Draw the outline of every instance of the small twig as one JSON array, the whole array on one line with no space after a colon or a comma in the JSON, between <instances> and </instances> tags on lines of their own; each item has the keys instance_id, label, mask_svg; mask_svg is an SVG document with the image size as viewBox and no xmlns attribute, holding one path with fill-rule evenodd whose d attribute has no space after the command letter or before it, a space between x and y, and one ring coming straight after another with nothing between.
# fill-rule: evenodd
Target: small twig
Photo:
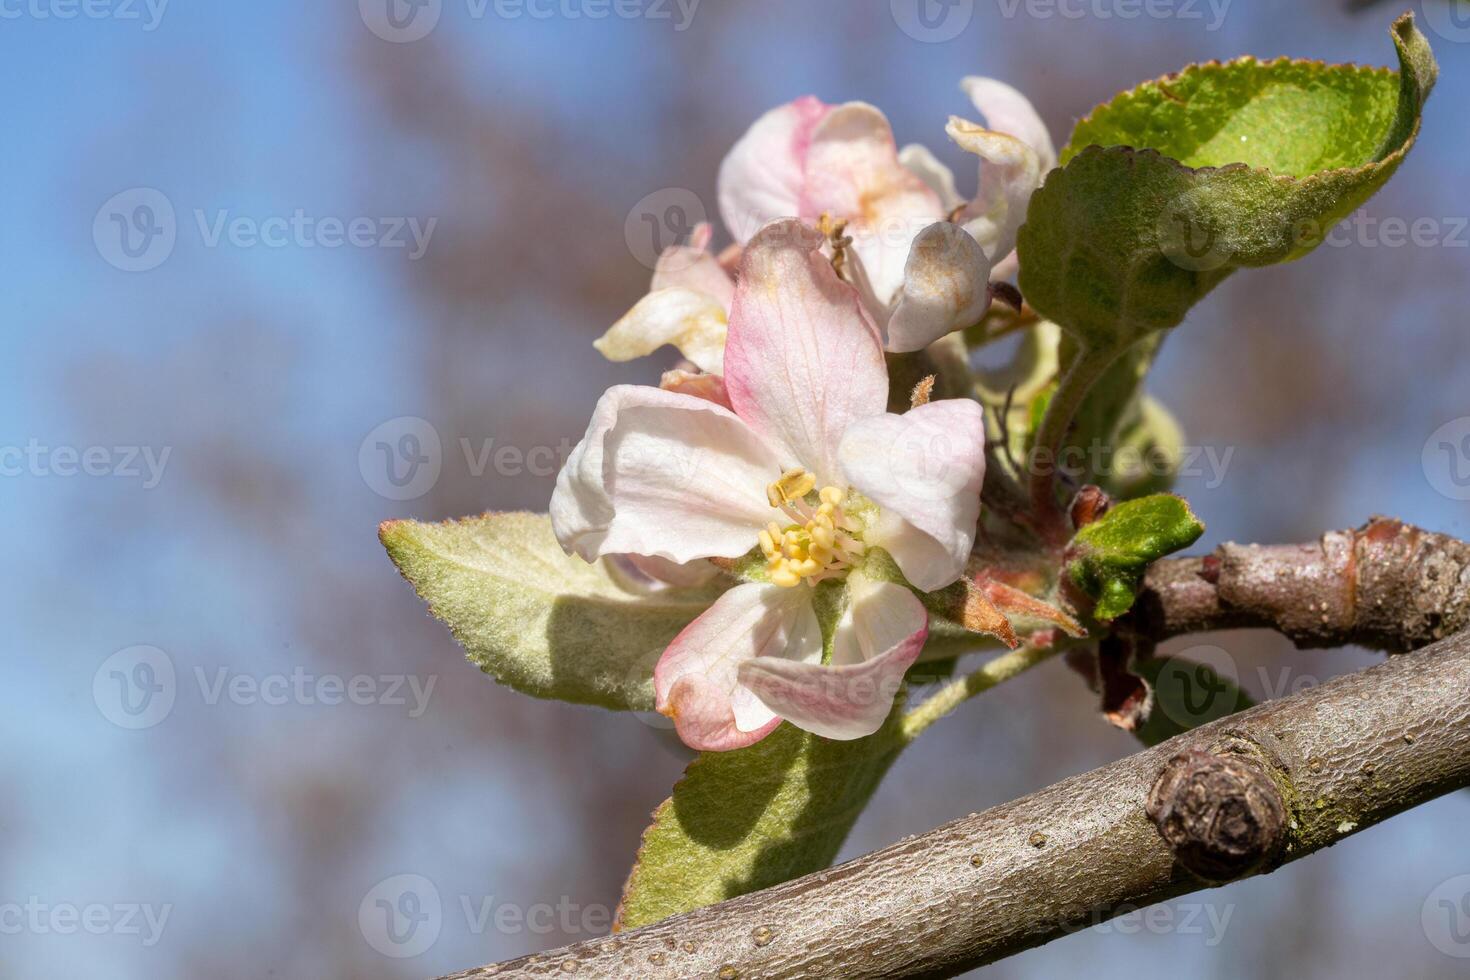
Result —
<instances>
[{"instance_id":1,"label":"small twig","mask_svg":"<svg viewBox=\"0 0 1470 980\"><path fill-rule=\"evenodd\" d=\"M905 739L911 741L935 722L951 713L965 701L1010 679L1049 659L1067 646L1059 642L1046 647L1026 645L997 657L970 673L949 683L929 698L903 716L901 730Z\"/></svg>"},{"instance_id":2,"label":"small twig","mask_svg":"<svg viewBox=\"0 0 1470 980\"><path fill-rule=\"evenodd\" d=\"M1223 545L1208 557L1166 559L1152 565L1133 611L1118 626L1154 640L1213 630L1254 627L1275 629L1302 647L1362 646L1394 652L1412 649L1470 627L1470 543L1387 518L1375 518L1361 528L1327 533L1319 541L1297 545Z\"/></svg>"}]
</instances>

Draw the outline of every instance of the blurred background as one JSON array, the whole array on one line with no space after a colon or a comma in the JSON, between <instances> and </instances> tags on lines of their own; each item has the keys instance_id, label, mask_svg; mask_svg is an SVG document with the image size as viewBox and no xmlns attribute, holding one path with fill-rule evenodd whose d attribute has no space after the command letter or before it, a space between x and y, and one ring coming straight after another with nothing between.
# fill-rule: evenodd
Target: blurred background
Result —
<instances>
[{"instance_id":1,"label":"blurred background","mask_svg":"<svg viewBox=\"0 0 1470 980\"><path fill-rule=\"evenodd\" d=\"M1387 28L1401 4L1090 0L801 0L463 0L204 3L197 0L4 0L0 5L0 75L8 91L0 229L7 312L0 342L0 502L8 519L5 669L0 706L0 977L425 977L563 944L604 931L644 825L688 760L671 734L643 718L526 699L480 676L391 566L374 535L378 521L546 507L556 468L606 385L650 380L665 363L606 364L589 343L644 293L657 243L639 217L654 203L691 200L714 217L714 179L722 154L763 110L805 93L884 107L901 142L927 142L973 191L973 166L942 134L946 115L970 111L956 84L965 73L999 76L1028 92L1062 145L1074 120L1121 88L1200 60L1250 53L1392 64ZM1438 449L1470 434L1470 351L1464 339L1470 205L1462 106L1470 89L1470 22L1439 5L1420 12L1443 68L1420 143L1396 178L1342 234L1301 263L1232 278L1170 337L1150 389L1176 411L1201 461L1178 485L1210 527L1200 550L1225 540L1302 541L1380 513L1470 536L1470 458ZM1430 921L1439 898L1464 898L1470 794L1460 792L1275 873L1101 925L988 969L986 976L1464 977L1470 933ZM1137 744L1100 721L1094 696L1058 661L967 705L900 759L843 850L849 858L1132 752ZM1231 669L1257 698L1289 692L1377 661L1364 651L1300 653L1270 635L1222 634L1173 645ZM410 944L371 926L374 908L406 875L439 904L431 927ZM409 481L388 481L375 444L410 434L430 462Z\"/></svg>"}]
</instances>

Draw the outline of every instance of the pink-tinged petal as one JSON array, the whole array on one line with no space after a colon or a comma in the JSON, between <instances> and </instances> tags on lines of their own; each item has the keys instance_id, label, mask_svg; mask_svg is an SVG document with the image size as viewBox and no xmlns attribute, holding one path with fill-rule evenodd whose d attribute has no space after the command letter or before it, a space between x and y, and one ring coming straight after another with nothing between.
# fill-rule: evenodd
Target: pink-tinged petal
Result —
<instances>
[{"instance_id":1,"label":"pink-tinged petal","mask_svg":"<svg viewBox=\"0 0 1470 980\"><path fill-rule=\"evenodd\" d=\"M718 177L719 206L726 228L738 243L745 243L766 223L778 217L798 216L804 181L804 166L814 127L831 109L815 97L807 96L768 112L755 122L724 159Z\"/></svg>"},{"instance_id":2,"label":"pink-tinged petal","mask_svg":"<svg viewBox=\"0 0 1470 980\"><path fill-rule=\"evenodd\" d=\"M658 259L650 288L651 292L673 287L679 287L707 295L718 303L722 309L728 310L734 291L734 283L729 273L721 264L718 258L707 250L713 231L707 222L696 226L688 245L672 246L664 250Z\"/></svg>"},{"instance_id":3,"label":"pink-tinged petal","mask_svg":"<svg viewBox=\"0 0 1470 980\"><path fill-rule=\"evenodd\" d=\"M1016 137L1031 147L1039 158L1043 176L1057 165L1057 154L1049 131L1030 101L1017 89L996 79L972 76L962 80L961 87L983 118L989 129Z\"/></svg>"},{"instance_id":4,"label":"pink-tinged petal","mask_svg":"<svg viewBox=\"0 0 1470 980\"><path fill-rule=\"evenodd\" d=\"M756 547L758 531L771 519L765 488L780 469L777 453L733 413L707 400L642 386L619 386L609 389L598 403L584 440L572 451L557 481L550 507L553 530L563 547L589 561L610 553L655 556L680 564L700 558L737 557Z\"/></svg>"},{"instance_id":5,"label":"pink-tinged petal","mask_svg":"<svg viewBox=\"0 0 1470 980\"><path fill-rule=\"evenodd\" d=\"M837 478L836 447L851 422L883 412L887 403L888 377L877 327L862 306L855 288L839 279L828 260L819 252L824 236L794 219L769 223L746 247L738 280L725 354L725 382L735 413L790 454L782 463L807 467L824 486Z\"/></svg>"},{"instance_id":6,"label":"pink-tinged petal","mask_svg":"<svg viewBox=\"0 0 1470 980\"><path fill-rule=\"evenodd\" d=\"M719 375L692 372L687 370L675 369L666 372L661 376L660 385L661 389L707 400L728 409L730 405L723 378Z\"/></svg>"},{"instance_id":7,"label":"pink-tinged petal","mask_svg":"<svg viewBox=\"0 0 1470 980\"><path fill-rule=\"evenodd\" d=\"M705 371L718 374L722 372L727 329L727 308L721 301L705 293L679 287L670 287L650 293L593 344L609 360L620 362L646 356L665 344L674 346L687 358Z\"/></svg>"},{"instance_id":8,"label":"pink-tinged petal","mask_svg":"<svg viewBox=\"0 0 1470 980\"><path fill-rule=\"evenodd\" d=\"M909 144L899 152L899 163L917 176L938 196L942 207L947 213L965 202L958 192L953 171L922 144Z\"/></svg>"},{"instance_id":9,"label":"pink-tinged petal","mask_svg":"<svg viewBox=\"0 0 1470 980\"><path fill-rule=\"evenodd\" d=\"M906 266L904 284L896 307L888 323L888 350L900 352L921 350L948 333L976 324L990 305L989 279L991 264L979 244L962 228L947 222L939 222L924 230L915 241Z\"/></svg>"},{"instance_id":10,"label":"pink-tinged petal","mask_svg":"<svg viewBox=\"0 0 1470 980\"><path fill-rule=\"evenodd\" d=\"M887 549L913 586L927 593L943 587L960 578L973 545L980 508L980 491L985 471L983 409L970 399L950 399L924 404L902 415L887 414L859 421L851 428L841 444L840 459L850 485L882 508L882 520L864 532L865 542Z\"/></svg>"},{"instance_id":11,"label":"pink-tinged petal","mask_svg":"<svg viewBox=\"0 0 1470 980\"><path fill-rule=\"evenodd\" d=\"M977 197L958 214L958 221L981 245L995 265L1014 251L1017 232L1024 220L1031 195L1040 185L1045 172L1036 151L1017 137L986 129L953 116L947 127L948 134L965 150L977 154L983 160Z\"/></svg>"},{"instance_id":12,"label":"pink-tinged petal","mask_svg":"<svg viewBox=\"0 0 1470 980\"><path fill-rule=\"evenodd\" d=\"M912 242L921 230L946 214L938 194L900 162L892 131L886 117L872 105L853 101L832 110L814 129L806 162L806 182L799 216L811 222L824 213L850 221L845 233L853 239L852 248L861 255L880 302L889 303L902 282L904 265Z\"/></svg>"},{"instance_id":13,"label":"pink-tinged petal","mask_svg":"<svg viewBox=\"0 0 1470 980\"><path fill-rule=\"evenodd\" d=\"M889 714L905 673L918 657L927 637L928 615L921 602L907 589L894 583L870 581L856 575L849 580L850 602L834 634L834 657L831 665L768 657L744 661L739 670L741 682L771 710L798 727L830 739L851 740L875 733Z\"/></svg>"},{"instance_id":14,"label":"pink-tinged petal","mask_svg":"<svg viewBox=\"0 0 1470 980\"><path fill-rule=\"evenodd\" d=\"M756 657L787 658L801 662L820 661L822 650L820 629L812 608L809 590L748 582L730 589L673 640L655 668L654 677L657 710L673 718L680 738L690 747L706 751L721 751L746 746L769 734L781 720L738 680L740 665Z\"/></svg>"}]
</instances>

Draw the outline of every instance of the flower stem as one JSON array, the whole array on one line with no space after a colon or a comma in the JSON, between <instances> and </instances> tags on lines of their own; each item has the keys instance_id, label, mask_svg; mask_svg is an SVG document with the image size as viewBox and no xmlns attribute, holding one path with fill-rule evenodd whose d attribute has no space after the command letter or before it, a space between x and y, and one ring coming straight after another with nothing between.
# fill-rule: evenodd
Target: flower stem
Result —
<instances>
[{"instance_id":1,"label":"flower stem","mask_svg":"<svg viewBox=\"0 0 1470 980\"><path fill-rule=\"evenodd\" d=\"M1071 534L1057 498L1056 478L1060 469L1063 446L1069 430L1086 396L1122 351L1118 348L1082 349L1061 379L1047 406L1028 461L1031 470L1029 483L1031 503L1036 526L1051 544L1061 546Z\"/></svg>"},{"instance_id":2,"label":"flower stem","mask_svg":"<svg viewBox=\"0 0 1470 980\"><path fill-rule=\"evenodd\" d=\"M931 697L904 715L900 723L902 735L906 741L911 741L935 722L947 715L967 700L1046 661L1069 645L1060 641L1044 647L1026 645L991 660L978 669L947 684Z\"/></svg>"}]
</instances>

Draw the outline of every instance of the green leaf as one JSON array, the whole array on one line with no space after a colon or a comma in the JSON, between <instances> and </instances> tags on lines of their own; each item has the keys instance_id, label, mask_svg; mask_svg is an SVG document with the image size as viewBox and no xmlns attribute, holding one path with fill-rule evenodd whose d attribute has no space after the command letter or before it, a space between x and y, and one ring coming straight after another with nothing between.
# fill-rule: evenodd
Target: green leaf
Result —
<instances>
[{"instance_id":1,"label":"green leaf","mask_svg":"<svg viewBox=\"0 0 1470 980\"><path fill-rule=\"evenodd\" d=\"M1204 532L1204 527L1183 499L1171 494L1159 494L1120 503L1095 522L1084 527L1076 534L1067 550L1067 568L1074 582L1097 601L1093 614L1098 620L1107 621L1121 615L1131 607L1147 567L1155 560L1192 544Z\"/></svg>"},{"instance_id":2,"label":"green leaf","mask_svg":"<svg viewBox=\"0 0 1470 980\"><path fill-rule=\"evenodd\" d=\"M1303 61L1241 59L1230 63L1197 65L1121 94L1079 123L1057 169L1032 198L1019 238L1021 289L1030 304L1093 350L1119 350L1152 333L1175 326L1205 294L1237 268L1262 266L1299 258L1317 246L1334 225L1371 196L1397 169L1418 135L1423 104L1434 84L1438 70L1427 42L1407 13L1392 26L1401 71Z\"/></svg>"},{"instance_id":3,"label":"green leaf","mask_svg":"<svg viewBox=\"0 0 1470 980\"><path fill-rule=\"evenodd\" d=\"M632 929L828 867L881 779L905 744L899 725L900 711L896 707L882 730L868 737L851 741L826 740L785 723L760 742L746 748L722 753L702 753L689 767L669 799L656 809L620 903L617 929Z\"/></svg>"},{"instance_id":4,"label":"green leaf","mask_svg":"<svg viewBox=\"0 0 1470 980\"><path fill-rule=\"evenodd\" d=\"M1210 664L1182 657L1145 658L1133 663L1132 671L1148 683L1152 693L1153 704L1147 719L1134 733L1145 745L1155 745L1176 735L1254 706L1254 702L1235 681L1218 673Z\"/></svg>"},{"instance_id":5,"label":"green leaf","mask_svg":"<svg viewBox=\"0 0 1470 980\"><path fill-rule=\"evenodd\" d=\"M503 684L530 695L619 709L653 710L652 668L669 641L718 597L718 588L670 590L649 595L626 588L603 561L592 565L565 554L553 536L548 516L507 512L436 524L401 521L384 522L378 535L400 571L464 647L471 662Z\"/></svg>"}]
</instances>

